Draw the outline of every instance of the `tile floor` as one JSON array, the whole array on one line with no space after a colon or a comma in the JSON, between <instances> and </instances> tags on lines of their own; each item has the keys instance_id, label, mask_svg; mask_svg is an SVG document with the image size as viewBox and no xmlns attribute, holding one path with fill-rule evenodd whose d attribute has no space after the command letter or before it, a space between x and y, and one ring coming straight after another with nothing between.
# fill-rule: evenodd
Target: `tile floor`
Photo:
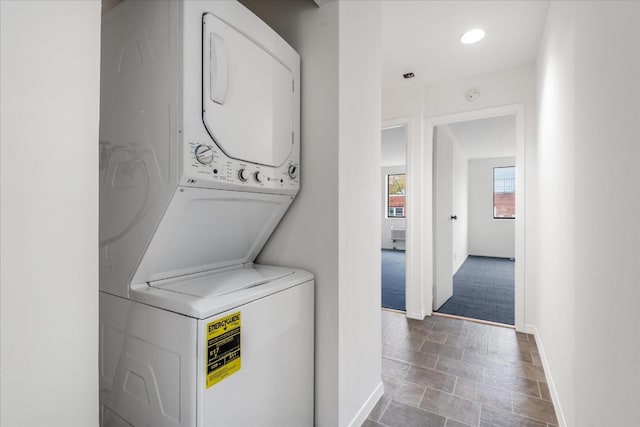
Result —
<instances>
[{"instance_id":1,"label":"tile floor","mask_svg":"<svg viewBox=\"0 0 640 427\"><path fill-rule=\"evenodd\" d=\"M418 426L455 427L470 426L493 427L510 427L514 426L541 427L555 426L557 422L534 337L505 328L439 316L428 317L421 321L407 319L404 314L383 310L382 370L385 393L362 427L411 427Z\"/></svg>"}]
</instances>

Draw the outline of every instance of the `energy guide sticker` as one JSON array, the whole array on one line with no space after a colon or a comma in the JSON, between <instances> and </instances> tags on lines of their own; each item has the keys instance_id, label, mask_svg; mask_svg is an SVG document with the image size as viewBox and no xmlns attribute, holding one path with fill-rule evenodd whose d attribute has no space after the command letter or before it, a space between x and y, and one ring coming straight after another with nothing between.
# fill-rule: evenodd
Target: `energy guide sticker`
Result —
<instances>
[{"instance_id":1,"label":"energy guide sticker","mask_svg":"<svg viewBox=\"0 0 640 427\"><path fill-rule=\"evenodd\" d=\"M241 313L237 312L215 320L207 324L207 356L206 387L207 389L240 370L241 364Z\"/></svg>"}]
</instances>

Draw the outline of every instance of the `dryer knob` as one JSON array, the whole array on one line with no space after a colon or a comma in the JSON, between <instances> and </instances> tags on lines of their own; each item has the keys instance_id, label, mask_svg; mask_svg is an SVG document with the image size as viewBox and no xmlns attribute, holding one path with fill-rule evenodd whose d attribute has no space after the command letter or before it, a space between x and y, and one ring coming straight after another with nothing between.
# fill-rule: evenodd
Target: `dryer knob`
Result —
<instances>
[{"instance_id":1,"label":"dryer knob","mask_svg":"<svg viewBox=\"0 0 640 427\"><path fill-rule=\"evenodd\" d=\"M242 168L238 170L238 177L240 181L245 182L248 180L248 172L243 168Z\"/></svg>"},{"instance_id":2,"label":"dryer knob","mask_svg":"<svg viewBox=\"0 0 640 427\"><path fill-rule=\"evenodd\" d=\"M196 160L200 163L204 165L208 165L212 163L213 157L213 152L212 148L206 145L198 145L195 149L195 154Z\"/></svg>"},{"instance_id":3,"label":"dryer knob","mask_svg":"<svg viewBox=\"0 0 640 427\"><path fill-rule=\"evenodd\" d=\"M288 170L288 174L290 178L294 179L296 178L298 173L298 169L297 166L292 164L292 165L289 166Z\"/></svg>"},{"instance_id":4,"label":"dryer knob","mask_svg":"<svg viewBox=\"0 0 640 427\"><path fill-rule=\"evenodd\" d=\"M255 181L260 183L264 181L264 175L261 171L257 171L253 174L254 176Z\"/></svg>"}]
</instances>

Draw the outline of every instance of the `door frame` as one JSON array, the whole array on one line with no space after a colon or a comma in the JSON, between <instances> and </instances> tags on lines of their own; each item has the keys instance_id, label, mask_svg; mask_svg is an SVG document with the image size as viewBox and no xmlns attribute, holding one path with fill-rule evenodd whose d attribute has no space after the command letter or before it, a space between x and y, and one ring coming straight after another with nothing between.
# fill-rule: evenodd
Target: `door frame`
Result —
<instances>
[{"instance_id":1,"label":"door frame","mask_svg":"<svg viewBox=\"0 0 640 427\"><path fill-rule=\"evenodd\" d=\"M414 313L407 310L407 317L421 319L433 313L433 295L435 283L434 259L435 255L435 238L433 205L433 163L434 131L436 126L466 121L510 115L514 115L516 120L516 195L515 244L515 328L519 331L525 331L525 238L526 166L525 104L513 104L508 105L424 118L424 140L417 142L409 138L413 146L411 150L407 146L407 188L421 187L424 196L422 206L415 206L406 213L414 217L411 225L415 225L414 231L424 230L424 233L407 232L407 249L411 240L411 248L423 248L419 251L407 252L407 266L414 267L416 263L424 264L422 268L414 270L418 274L407 275L407 308L410 304L409 297L420 296L421 308ZM409 175L409 165L412 165L412 173L416 169L422 172L421 176ZM420 154L417 159L410 159L410 155ZM409 232L409 220L406 228Z\"/></svg>"},{"instance_id":2,"label":"door frame","mask_svg":"<svg viewBox=\"0 0 640 427\"><path fill-rule=\"evenodd\" d=\"M422 265L420 261L420 257L416 250L414 233L409 230L415 230L416 222L414 215L416 197L412 181L415 174L415 169L413 159L417 157L414 152L416 148L416 144L414 144L415 132L421 132L421 126L417 126L415 117L409 116L386 120L383 119L381 129L397 127L405 127L406 143L405 141L406 157L406 208L405 221L406 227L405 254L405 304L407 317L414 318L418 318L421 309L423 297L423 291L422 287L409 286L409 284L418 282L422 276Z\"/></svg>"}]
</instances>

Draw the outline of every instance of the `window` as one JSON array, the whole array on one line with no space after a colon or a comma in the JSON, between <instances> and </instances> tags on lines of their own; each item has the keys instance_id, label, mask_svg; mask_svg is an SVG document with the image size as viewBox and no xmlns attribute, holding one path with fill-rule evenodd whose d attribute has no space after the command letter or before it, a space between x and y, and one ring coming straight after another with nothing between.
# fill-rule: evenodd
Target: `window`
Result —
<instances>
[{"instance_id":1,"label":"window","mask_svg":"<svg viewBox=\"0 0 640 427\"><path fill-rule=\"evenodd\" d=\"M508 167L497 167L493 168L493 219L515 219L515 166L510 166Z\"/></svg>"},{"instance_id":2,"label":"window","mask_svg":"<svg viewBox=\"0 0 640 427\"><path fill-rule=\"evenodd\" d=\"M393 174L391 175L387 175L387 216L390 218L405 218L406 200L406 174Z\"/></svg>"}]
</instances>

